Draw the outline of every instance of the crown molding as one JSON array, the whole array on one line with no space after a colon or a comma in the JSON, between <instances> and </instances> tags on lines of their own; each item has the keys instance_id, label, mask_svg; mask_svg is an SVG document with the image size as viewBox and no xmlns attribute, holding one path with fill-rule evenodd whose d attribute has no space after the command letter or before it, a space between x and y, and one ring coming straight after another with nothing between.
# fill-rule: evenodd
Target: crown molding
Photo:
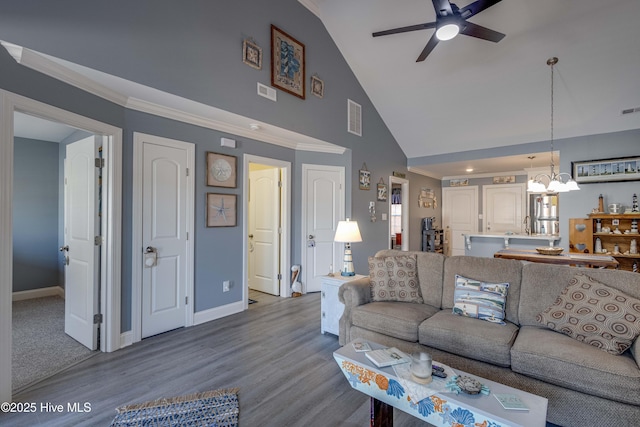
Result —
<instances>
[{"instance_id":1,"label":"crown molding","mask_svg":"<svg viewBox=\"0 0 640 427\"><path fill-rule=\"evenodd\" d=\"M340 154L345 152L346 148L299 133L258 121L254 119L174 95L129 81L122 80L129 85L134 85L137 93L147 95L149 99L159 100L159 102L153 102L138 96L129 96L108 87L42 54L20 46L0 40L0 43L18 63L104 99L115 103L126 108L181 122L219 131L295 150ZM252 130L249 126L256 123L260 125L260 130Z\"/></svg>"}]
</instances>

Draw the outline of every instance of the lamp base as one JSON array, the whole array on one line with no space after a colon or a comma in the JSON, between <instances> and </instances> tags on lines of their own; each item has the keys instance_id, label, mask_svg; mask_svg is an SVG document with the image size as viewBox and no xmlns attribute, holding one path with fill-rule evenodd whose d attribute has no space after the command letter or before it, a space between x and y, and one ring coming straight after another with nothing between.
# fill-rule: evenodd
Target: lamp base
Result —
<instances>
[{"instance_id":1,"label":"lamp base","mask_svg":"<svg viewBox=\"0 0 640 427\"><path fill-rule=\"evenodd\" d=\"M342 271L341 274L343 276L355 276L355 272Z\"/></svg>"}]
</instances>

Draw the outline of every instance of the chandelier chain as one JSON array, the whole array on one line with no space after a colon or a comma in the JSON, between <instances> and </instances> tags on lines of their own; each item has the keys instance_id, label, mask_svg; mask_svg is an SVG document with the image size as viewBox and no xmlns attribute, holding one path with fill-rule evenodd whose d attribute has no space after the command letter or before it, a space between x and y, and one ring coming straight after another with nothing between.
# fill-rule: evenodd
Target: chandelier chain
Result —
<instances>
[{"instance_id":1,"label":"chandelier chain","mask_svg":"<svg viewBox=\"0 0 640 427\"><path fill-rule=\"evenodd\" d=\"M551 70L551 116L550 120L551 136L550 145L551 143L551 172L552 178L555 173L554 168L554 66L554 62L550 62Z\"/></svg>"}]
</instances>

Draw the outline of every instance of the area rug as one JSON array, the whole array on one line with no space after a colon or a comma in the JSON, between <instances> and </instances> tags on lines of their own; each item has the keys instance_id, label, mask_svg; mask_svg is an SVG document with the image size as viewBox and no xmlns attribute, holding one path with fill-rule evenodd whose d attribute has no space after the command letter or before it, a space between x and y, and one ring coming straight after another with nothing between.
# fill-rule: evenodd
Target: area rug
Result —
<instances>
[{"instance_id":1,"label":"area rug","mask_svg":"<svg viewBox=\"0 0 640 427\"><path fill-rule=\"evenodd\" d=\"M111 426L201 426L238 427L239 407L237 392L238 388L209 391L171 398L164 398L153 401L138 404L123 406L116 409L118 414L112 422Z\"/></svg>"}]
</instances>

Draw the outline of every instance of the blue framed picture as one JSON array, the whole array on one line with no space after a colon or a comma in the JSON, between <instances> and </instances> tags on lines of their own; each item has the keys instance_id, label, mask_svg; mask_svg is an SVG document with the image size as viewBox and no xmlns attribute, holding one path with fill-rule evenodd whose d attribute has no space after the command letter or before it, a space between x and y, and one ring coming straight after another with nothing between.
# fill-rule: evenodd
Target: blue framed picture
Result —
<instances>
[{"instance_id":1,"label":"blue framed picture","mask_svg":"<svg viewBox=\"0 0 640 427\"><path fill-rule=\"evenodd\" d=\"M271 24L271 85L300 98L305 100L305 46L297 40L275 26Z\"/></svg>"}]
</instances>

